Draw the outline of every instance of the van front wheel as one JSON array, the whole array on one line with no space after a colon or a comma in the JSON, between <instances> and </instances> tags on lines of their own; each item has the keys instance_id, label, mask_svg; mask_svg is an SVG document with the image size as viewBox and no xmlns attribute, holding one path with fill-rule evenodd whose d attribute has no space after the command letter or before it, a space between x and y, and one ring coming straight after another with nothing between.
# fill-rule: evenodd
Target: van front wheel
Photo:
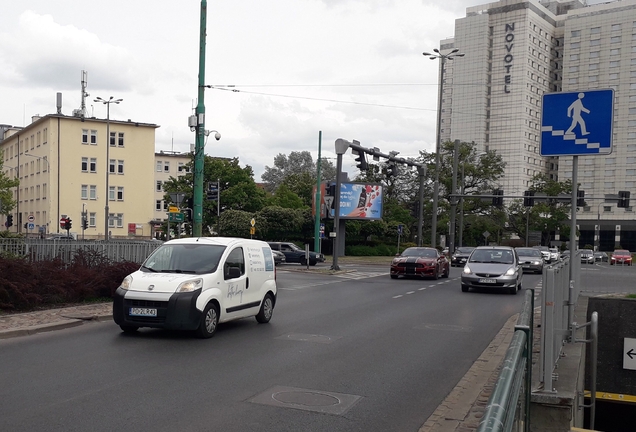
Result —
<instances>
[{"instance_id":1,"label":"van front wheel","mask_svg":"<svg viewBox=\"0 0 636 432\"><path fill-rule=\"evenodd\" d=\"M268 293L265 297L261 305L260 311L256 316L256 320L260 323L268 323L271 319L273 312L274 304L272 296Z\"/></svg>"},{"instance_id":2,"label":"van front wheel","mask_svg":"<svg viewBox=\"0 0 636 432\"><path fill-rule=\"evenodd\" d=\"M218 308L214 303L209 303L204 310L202 315L201 320L199 327L196 332L198 337L203 338L209 338L213 337L216 332L218 324L219 319L219 315Z\"/></svg>"}]
</instances>

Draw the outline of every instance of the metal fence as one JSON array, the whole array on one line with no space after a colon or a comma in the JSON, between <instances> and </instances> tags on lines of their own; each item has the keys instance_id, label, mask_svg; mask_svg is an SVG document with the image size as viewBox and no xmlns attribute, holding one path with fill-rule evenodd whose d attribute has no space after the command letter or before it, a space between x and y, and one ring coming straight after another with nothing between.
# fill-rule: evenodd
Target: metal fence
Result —
<instances>
[{"instance_id":1,"label":"metal fence","mask_svg":"<svg viewBox=\"0 0 636 432\"><path fill-rule=\"evenodd\" d=\"M58 258L69 264L79 251L97 255L115 262L128 261L142 263L149 254L162 244L161 242L147 241L129 241L121 240L105 242L101 241L81 241L30 239L0 239L0 253L6 253L18 256L28 257L31 261L36 262Z\"/></svg>"},{"instance_id":2,"label":"metal fence","mask_svg":"<svg viewBox=\"0 0 636 432\"><path fill-rule=\"evenodd\" d=\"M529 431L530 396L531 387L532 351L534 310L534 290L528 288L525 292L525 298L522 311L515 326L515 331L509 347L506 353L499 376L490 397L484 414L478 428L478 432L523 431Z\"/></svg>"}]
</instances>

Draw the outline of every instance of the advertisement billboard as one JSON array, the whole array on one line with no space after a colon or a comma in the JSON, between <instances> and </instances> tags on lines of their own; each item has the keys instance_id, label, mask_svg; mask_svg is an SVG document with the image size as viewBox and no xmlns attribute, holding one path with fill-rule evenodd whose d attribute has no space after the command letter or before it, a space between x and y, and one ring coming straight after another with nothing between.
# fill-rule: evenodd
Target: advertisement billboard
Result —
<instances>
[{"instance_id":1,"label":"advertisement billboard","mask_svg":"<svg viewBox=\"0 0 636 432\"><path fill-rule=\"evenodd\" d=\"M373 220L378 220L382 218L383 208L383 192L382 185L376 184L354 183L341 183L339 212L340 219ZM330 213L333 218L334 210L331 208Z\"/></svg>"}]
</instances>

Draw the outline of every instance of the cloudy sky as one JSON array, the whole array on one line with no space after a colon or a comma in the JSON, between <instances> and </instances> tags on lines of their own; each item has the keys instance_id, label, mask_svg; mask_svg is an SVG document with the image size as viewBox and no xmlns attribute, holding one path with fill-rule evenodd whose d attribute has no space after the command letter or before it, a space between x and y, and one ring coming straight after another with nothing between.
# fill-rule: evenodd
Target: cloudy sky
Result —
<instances>
[{"instance_id":1,"label":"cloudy sky","mask_svg":"<svg viewBox=\"0 0 636 432\"><path fill-rule=\"evenodd\" d=\"M211 156L239 157L241 165L252 165L258 182L265 166L272 166L275 154L306 150L317 156L319 130L322 134L323 156L334 157L334 139L358 140L365 147L379 147L384 154L395 149L402 157L417 156L419 149L431 151L435 144L438 64L421 54L439 46L439 41L454 34L454 20L465 15L465 8L486 2L467 0L209 0L208 12L205 84L218 88L205 90L206 129L219 131L223 136L218 143L210 136L205 152ZM186 124L197 99L199 48L200 1L136 0L81 1L73 0L4 1L0 22L0 123L23 127L33 116L55 113L56 92L63 92L63 114L69 115L81 105L81 70L88 71L88 115L105 119L106 106L92 102L96 96L122 98L122 104L111 106L111 118L158 124L155 150L188 151L195 137ZM352 173L353 157L348 154L345 169Z\"/></svg>"}]
</instances>

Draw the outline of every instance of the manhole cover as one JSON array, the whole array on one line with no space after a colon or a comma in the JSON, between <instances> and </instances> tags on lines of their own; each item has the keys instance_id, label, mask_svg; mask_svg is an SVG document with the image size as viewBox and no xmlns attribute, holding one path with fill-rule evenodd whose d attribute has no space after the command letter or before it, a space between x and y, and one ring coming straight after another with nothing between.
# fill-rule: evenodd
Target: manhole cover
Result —
<instances>
[{"instance_id":1,"label":"manhole cover","mask_svg":"<svg viewBox=\"0 0 636 432\"><path fill-rule=\"evenodd\" d=\"M249 402L285 408L290 408L336 415L341 415L347 412L357 401L361 399L361 396L307 389L279 386L275 386L263 392L249 400Z\"/></svg>"},{"instance_id":2,"label":"manhole cover","mask_svg":"<svg viewBox=\"0 0 636 432\"><path fill-rule=\"evenodd\" d=\"M334 405L340 403L340 400L332 395L321 393L302 391L284 391L271 395L275 400L282 403L300 405L311 407L322 407Z\"/></svg>"}]
</instances>

